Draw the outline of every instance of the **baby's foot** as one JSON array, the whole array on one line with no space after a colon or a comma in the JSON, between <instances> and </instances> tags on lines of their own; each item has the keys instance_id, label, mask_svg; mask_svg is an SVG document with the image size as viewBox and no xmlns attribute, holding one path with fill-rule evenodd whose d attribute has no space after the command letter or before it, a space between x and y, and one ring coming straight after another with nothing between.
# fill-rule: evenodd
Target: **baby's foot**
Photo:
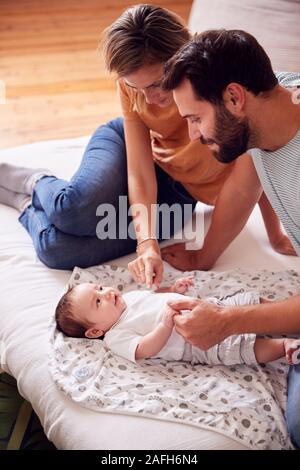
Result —
<instances>
[{"instance_id":1,"label":"baby's foot","mask_svg":"<svg viewBox=\"0 0 300 470\"><path fill-rule=\"evenodd\" d=\"M287 361L289 365L295 365L300 364L300 340L289 338L285 339L284 340L284 347Z\"/></svg>"}]
</instances>

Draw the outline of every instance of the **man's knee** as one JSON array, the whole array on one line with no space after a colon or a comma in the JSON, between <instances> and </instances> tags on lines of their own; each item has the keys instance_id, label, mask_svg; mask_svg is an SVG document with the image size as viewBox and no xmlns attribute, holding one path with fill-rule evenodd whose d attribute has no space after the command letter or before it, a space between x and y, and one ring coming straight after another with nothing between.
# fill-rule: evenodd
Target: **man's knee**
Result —
<instances>
[{"instance_id":1,"label":"man's knee","mask_svg":"<svg viewBox=\"0 0 300 470\"><path fill-rule=\"evenodd\" d=\"M292 442L295 447L300 449L300 416L299 412L300 406L300 365L295 366L291 366L289 370L288 381L288 397L286 415L287 425L290 436Z\"/></svg>"},{"instance_id":2,"label":"man's knee","mask_svg":"<svg viewBox=\"0 0 300 470\"><path fill-rule=\"evenodd\" d=\"M291 413L287 413L287 425L291 441L296 448L300 449L300 416L298 412L298 410L293 410L295 411Z\"/></svg>"}]
</instances>

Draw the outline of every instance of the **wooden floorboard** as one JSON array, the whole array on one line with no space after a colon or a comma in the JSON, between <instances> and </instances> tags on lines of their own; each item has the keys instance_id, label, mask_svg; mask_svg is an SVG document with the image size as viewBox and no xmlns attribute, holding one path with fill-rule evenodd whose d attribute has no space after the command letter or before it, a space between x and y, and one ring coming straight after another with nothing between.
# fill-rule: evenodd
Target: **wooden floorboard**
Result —
<instances>
[{"instance_id":1,"label":"wooden floorboard","mask_svg":"<svg viewBox=\"0 0 300 470\"><path fill-rule=\"evenodd\" d=\"M72 137L90 134L97 126L120 114L120 107L115 90L115 83L105 70L102 56L97 49L101 32L117 18L125 8L135 3L121 0L0 0L0 80L6 84L6 104L0 104L0 148L10 147L41 140ZM193 0L151 0L151 3L166 7L180 15L187 20Z\"/></svg>"}]
</instances>

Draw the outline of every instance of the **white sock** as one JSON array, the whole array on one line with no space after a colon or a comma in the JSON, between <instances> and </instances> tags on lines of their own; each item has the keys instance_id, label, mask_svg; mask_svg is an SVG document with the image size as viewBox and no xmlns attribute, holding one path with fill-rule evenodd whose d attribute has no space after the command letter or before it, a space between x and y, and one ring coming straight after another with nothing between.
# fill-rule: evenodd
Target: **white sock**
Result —
<instances>
[{"instance_id":1,"label":"white sock","mask_svg":"<svg viewBox=\"0 0 300 470\"><path fill-rule=\"evenodd\" d=\"M18 193L14 192L2 187L0 187L0 203L14 208L18 210L19 212L23 212L31 203L31 198L28 194Z\"/></svg>"},{"instance_id":2,"label":"white sock","mask_svg":"<svg viewBox=\"0 0 300 470\"><path fill-rule=\"evenodd\" d=\"M21 193L31 195L35 184L40 179L44 176L52 176L52 174L49 170L37 168L37 169L28 168L16 166L5 163L0 163L0 186L9 190L17 193Z\"/></svg>"}]
</instances>

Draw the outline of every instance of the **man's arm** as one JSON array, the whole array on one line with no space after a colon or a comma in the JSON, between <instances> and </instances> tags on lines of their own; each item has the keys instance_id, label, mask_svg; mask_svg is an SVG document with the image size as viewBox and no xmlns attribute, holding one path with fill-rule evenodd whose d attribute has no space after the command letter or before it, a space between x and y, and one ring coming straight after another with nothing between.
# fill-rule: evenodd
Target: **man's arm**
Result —
<instances>
[{"instance_id":1,"label":"man's arm","mask_svg":"<svg viewBox=\"0 0 300 470\"><path fill-rule=\"evenodd\" d=\"M228 325L229 335L243 333L270 334L300 334L300 295L296 295L283 301L262 303L255 305L246 305L233 308L228 311L230 320Z\"/></svg>"},{"instance_id":2,"label":"man's arm","mask_svg":"<svg viewBox=\"0 0 300 470\"><path fill-rule=\"evenodd\" d=\"M206 236L199 260L201 264L207 265L207 270L211 267L228 246L236 237L241 231L245 225L255 205L261 197L262 192L262 188L250 155L246 154L238 158L232 172L225 183L218 197L211 225Z\"/></svg>"},{"instance_id":3,"label":"man's arm","mask_svg":"<svg viewBox=\"0 0 300 470\"><path fill-rule=\"evenodd\" d=\"M176 330L190 343L204 350L206 350L222 341L229 336L236 334L248 333L263 334L300 334L300 294L283 301L231 307L224 307L196 299L188 299L183 301L173 302L169 302L170 307L178 312L174 319ZM183 316L180 314L181 310L190 310L189 314Z\"/></svg>"},{"instance_id":4,"label":"man's arm","mask_svg":"<svg viewBox=\"0 0 300 470\"><path fill-rule=\"evenodd\" d=\"M162 255L164 259L177 269L188 270L198 269L205 270L210 269L214 264L218 258L240 232L246 223L255 205L261 197L262 191L260 182L250 155L245 154L238 158L232 171L225 183L218 197L214 211L211 224L204 241L203 249L197 251L185 250L183 244L176 249L176 245L168 247L162 250Z\"/></svg>"}]
</instances>

